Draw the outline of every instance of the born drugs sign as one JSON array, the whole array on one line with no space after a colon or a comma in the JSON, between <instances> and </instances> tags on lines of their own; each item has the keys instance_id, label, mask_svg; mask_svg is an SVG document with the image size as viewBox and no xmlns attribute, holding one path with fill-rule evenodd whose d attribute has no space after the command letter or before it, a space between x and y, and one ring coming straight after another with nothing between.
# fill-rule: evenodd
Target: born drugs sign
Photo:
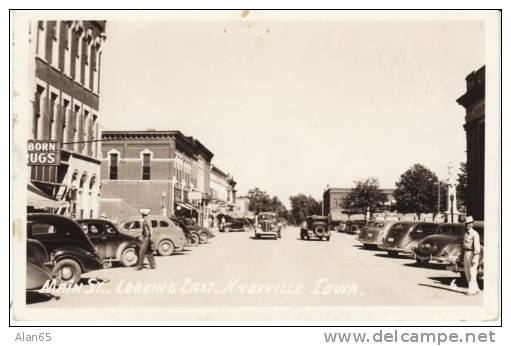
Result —
<instances>
[{"instance_id":1,"label":"born drugs sign","mask_svg":"<svg viewBox=\"0 0 511 346\"><path fill-rule=\"evenodd\" d=\"M51 166L60 164L60 141L40 140L29 140L27 144L28 156L28 166L47 165Z\"/></svg>"}]
</instances>

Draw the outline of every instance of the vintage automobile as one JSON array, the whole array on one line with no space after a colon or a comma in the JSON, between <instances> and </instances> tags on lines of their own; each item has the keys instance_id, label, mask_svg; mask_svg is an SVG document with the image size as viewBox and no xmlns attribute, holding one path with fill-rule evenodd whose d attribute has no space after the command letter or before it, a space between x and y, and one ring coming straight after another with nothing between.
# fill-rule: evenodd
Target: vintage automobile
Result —
<instances>
[{"instance_id":1,"label":"vintage automobile","mask_svg":"<svg viewBox=\"0 0 511 346\"><path fill-rule=\"evenodd\" d=\"M326 216L315 215L306 217L305 226L300 229L300 237L303 241L305 239L309 240L313 238L321 240L325 239L328 241L330 240L331 232L329 228L329 218Z\"/></svg>"},{"instance_id":2,"label":"vintage automobile","mask_svg":"<svg viewBox=\"0 0 511 346\"><path fill-rule=\"evenodd\" d=\"M111 267L113 261L121 262L123 266L130 267L136 264L138 259L138 253L140 241L136 237L119 232L114 224L107 220L101 219L78 219L77 221L80 225L91 241L104 261Z\"/></svg>"},{"instance_id":3,"label":"vintage automobile","mask_svg":"<svg viewBox=\"0 0 511 346\"><path fill-rule=\"evenodd\" d=\"M250 231L254 230L254 226L250 220L246 218L234 218L229 222L225 224L224 230L225 232L236 231Z\"/></svg>"},{"instance_id":4,"label":"vintage automobile","mask_svg":"<svg viewBox=\"0 0 511 346\"><path fill-rule=\"evenodd\" d=\"M367 222L364 220L354 220L352 221L348 220L347 222L346 220L345 232L351 234L355 234L359 233L359 231L365 227Z\"/></svg>"},{"instance_id":5,"label":"vintage automobile","mask_svg":"<svg viewBox=\"0 0 511 346\"><path fill-rule=\"evenodd\" d=\"M190 230L186 224L180 219L174 217L170 217L170 218L176 225L177 226L182 229L185 236L186 242L186 246L195 246L199 245L200 241L199 234L195 231Z\"/></svg>"},{"instance_id":6,"label":"vintage automobile","mask_svg":"<svg viewBox=\"0 0 511 346\"><path fill-rule=\"evenodd\" d=\"M474 229L478 232L480 237L481 251L479 258L478 270L477 277L478 280L483 280L484 276L484 221L476 221L474 224ZM459 273L464 277L464 261L462 249L462 245L460 242L459 249L456 255L453 255L452 259L447 266L446 269ZM456 256L456 259L453 257Z\"/></svg>"},{"instance_id":7,"label":"vintage automobile","mask_svg":"<svg viewBox=\"0 0 511 346\"><path fill-rule=\"evenodd\" d=\"M262 212L258 214L256 220L256 224L254 228L254 235L256 239L259 239L263 236L270 236L276 239L281 238L281 224L277 221L276 213L272 212Z\"/></svg>"},{"instance_id":8,"label":"vintage automobile","mask_svg":"<svg viewBox=\"0 0 511 346\"><path fill-rule=\"evenodd\" d=\"M186 237L184 231L171 220L165 216L149 215L148 218L151 224L152 232L152 239L157 253L161 256L170 256L174 251L178 252L183 250L186 245ZM138 216L128 218L119 225L119 232L133 236L138 237L141 235L142 229L142 218Z\"/></svg>"},{"instance_id":9,"label":"vintage automobile","mask_svg":"<svg viewBox=\"0 0 511 346\"><path fill-rule=\"evenodd\" d=\"M377 249L378 245L382 244L384 239L389 231L398 221L392 220L386 220L382 221L374 221L368 228L363 228L359 234L357 239L362 243L364 248L371 249Z\"/></svg>"},{"instance_id":10,"label":"vintage automobile","mask_svg":"<svg viewBox=\"0 0 511 346\"><path fill-rule=\"evenodd\" d=\"M437 224L429 222L411 221L403 221L395 224L392 227L384 238L382 244L378 245L378 248L387 252L390 257L395 257L402 253L406 255L413 255L413 250L422 239L434 233L437 227Z\"/></svg>"},{"instance_id":11,"label":"vintage automobile","mask_svg":"<svg viewBox=\"0 0 511 346\"><path fill-rule=\"evenodd\" d=\"M78 223L69 218L60 215L40 213L29 213L27 216L27 235L28 239L34 239L42 243L49 254L49 259L53 263L52 274L59 283L77 283L80 279L82 274L91 271L101 269L105 267L104 263L93 245Z\"/></svg>"},{"instance_id":12,"label":"vintage automobile","mask_svg":"<svg viewBox=\"0 0 511 346\"><path fill-rule=\"evenodd\" d=\"M31 239L27 239L27 258L26 256L27 263L26 290L36 290L42 288L45 284L47 282L52 280L52 273L50 268L54 265L49 261L49 257L43 244L37 240Z\"/></svg>"},{"instance_id":13,"label":"vintage automobile","mask_svg":"<svg viewBox=\"0 0 511 346\"><path fill-rule=\"evenodd\" d=\"M197 224L194 219L190 218L177 218L177 220L181 221L180 224L182 225L184 224L193 237L197 236L200 244L204 244L207 243L208 239L215 237L215 235L208 229ZM173 217L171 219L174 221ZM184 227L179 226L182 228Z\"/></svg>"},{"instance_id":14,"label":"vintage automobile","mask_svg":"<svg viewBox=\"0 0 511 346\"><path fill-rule=\"evenodd\" d=\"M439 264L447 265L453 262L457 262L462 249L462 244L464 229L464 225L460 223L446 223L442 224L439 224L434 234L427 237L420 241L414 251L414 257L418 264L425 264L431 261L434 261ZM484 224L481 222L474 222L474 228L481 236L484 232ZM482 261L483 256L480 256L480 261Z\"/></svg>"},{"instance_id":15,"label":"vintage automobile","mask_svg":"<svg viewBox=\"0 0 511 346\"><path fill-rule=\"evenodd\" d=\"M358 238L359 237L361 233L363 233L377 221L374 220L369 220L371 221L367 221L363 227L359 228L354 231L354 235Z\"/></svg>"}]
</instances>

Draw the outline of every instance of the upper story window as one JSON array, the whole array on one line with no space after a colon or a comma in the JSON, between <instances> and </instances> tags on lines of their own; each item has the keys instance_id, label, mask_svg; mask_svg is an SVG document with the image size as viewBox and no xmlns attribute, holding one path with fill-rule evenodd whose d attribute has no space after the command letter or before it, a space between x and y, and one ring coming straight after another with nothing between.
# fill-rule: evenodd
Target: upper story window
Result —
<instances>
[{"instance_id":1,"label":"upper story window","mask_svg":"<svg viewBox=\"0 0 511 346\"><path fill-rule=\"evenodd\" d=\"M60 49L59 51L60 43L60 21L55 21L54 23L52 39L52 50L51 54L52 54L51 64L54 68L59 69L59 57Z\"/></svg>"},{"instance_id":2,"label":"upper story window","mask_svg":"<svg viewBox=\"0 0 511 346\"><path fill-rule=\"evenodd\" d=\"M149 153L144 153L143 156L142 176L142 180L150 180L151 170L151 154Z\"/></svg>"},{"instance_id":3,"label":"upper story window","mask_svg":"<svg viewBox=\"0 0 511 346\"><path fill-rule=\"evenodd\" d=\"M65 36L66 40L64 46L64 72L67 76L71 76L71 50L73 33L73 29L72 22L68 22L66 26L66 34Z\"/></svg>"},{"instance_id":4,"label":"upper story window","mask_svg":"<svg viewBox=\"0 0 511 346\"><path fill-rule=\"evenodd\" d=\"M87 37L86 40L86 45L87 43L86 50L86 55L84 63L85 64L84 71L84 85L87 89L91 89L91 71L92 55L92 51L93 41L91 37Z\"/></svg>"},{"instance_id":5,"label":"upper story window","mask_svg":"<svg viewBox=\"0 0 511 346\"><path fill-rule=\"evenodd\" d=\"M81 76L82 60L83 40L83 31L79 31L77 34L77 47L75 57L75 81L79 83L81 83Z\"/></svg>"},{"instance_id":6,"label":"upper story window","mask_svg":"<svg viewBox=\"0 0 511 346\"><path fill-rule=\"evenodd\" d=\"M37 31L37 40L36 44L37 44L36 50L37 54L38 57L44 60L46 60L46 32L47 34L46 28L47 26L45 21L40 21L38 22Z\"/></svg>"},{"instance_id":7,"label":"upper story window","mask_svg":"<svg viewBox=\"0 0 511 346\"><path fill-rule=\"evenodd\" d=\"M119 154L117 153L110 153L110 162L109 179L112 180L117 180L118 178L118 164Z\"/></svg>"}]
</instances>

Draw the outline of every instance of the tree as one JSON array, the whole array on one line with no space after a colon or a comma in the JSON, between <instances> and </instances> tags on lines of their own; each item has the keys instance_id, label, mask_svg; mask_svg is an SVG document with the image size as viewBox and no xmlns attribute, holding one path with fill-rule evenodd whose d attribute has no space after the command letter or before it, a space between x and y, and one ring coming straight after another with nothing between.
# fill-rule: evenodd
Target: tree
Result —
<instances>
[{"instance_id":1,"label":"tree","mask_svg":"<svg viewBox=\"0 0 511 346\"><path fill-rule=\"evenodd\" d=\"M313 198L313 197L302 194L299 194L295 196L290 196L291 208L290 215L290 219L291 223L296 224L300 224L305 220L307 216L314 215L321 215L322 213L321 206L320 202Z\"/></svg>"},{"instance_id":2,"label":"tree","mask_svg":"<svg viewBox=\"0 0 511 346\"><path fill-rule=\"evenodd\" d=\"M253 212L257 214L261 212L275 212L278 217L285 218L287 219L288 215L288 211L279 199L279 198L275 196L271 197L268 193L262 190L257 187L248 191L249 197L249 205L248 209Z\"/></svg>"},{"instance_id":3,"label":"tree","mask_svg":"<svg viewBox=\"0 0 511 346\"><path fill-rule=\"evenodd\" d=\"M401 175L399 180L396 184L396 189L394 193L394 197L396 201L396 208L398 212L405 213L416 213L419 219L422 213L432 213L436 214L438 206L438 179L435 173L420 164L416 164ZM441 203L444 198L441 190L441 192Z\"/></svg>"},{"instance_id":4,"label":"tree","mask_svg":"<svg viewBox=\"0 0 511 346\"><path fill-rule=\"evenodd\" d=\"M460 171L458 174L458 180L457 178L458 185L456 191L457 195L458 209L466 211L466 202L468 187L468 177L467 164L466 162L462 162L461 164L460 162Z\"/></svg>"},{"instance_id":5,"label":"tree","mask_svg":"<svg viewBox=\"0 0 511 346\"><path fill-rule=\"evenodd\" d=\"M366 179L353 182L355 185L348 194L344 200L343 207L347 212L349 214L364 213L364 215L368 209L371 217L374 212L380 211L384 207L384 203L387 201L387 197L380 189L379 182L376 178L370 177Z\"/></svg>"}]
</instances>

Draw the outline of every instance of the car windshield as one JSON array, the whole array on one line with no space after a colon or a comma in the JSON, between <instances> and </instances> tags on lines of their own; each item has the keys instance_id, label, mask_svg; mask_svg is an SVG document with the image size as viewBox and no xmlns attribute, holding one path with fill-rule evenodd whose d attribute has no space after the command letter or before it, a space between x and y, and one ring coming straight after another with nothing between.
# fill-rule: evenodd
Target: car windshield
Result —
<instances>
[{"instance_id":1,"label":"car windshield","mask_svg":"<svg viewBox=\"0 0 511 346\"><path fill-rule=\"evenodd\" d=\"M271 220L275 219L275 216L271 215L266 215L268 214L264 215L265 214L259 216L260 221L261 220Z\"/></svg>"}]
</instances>

